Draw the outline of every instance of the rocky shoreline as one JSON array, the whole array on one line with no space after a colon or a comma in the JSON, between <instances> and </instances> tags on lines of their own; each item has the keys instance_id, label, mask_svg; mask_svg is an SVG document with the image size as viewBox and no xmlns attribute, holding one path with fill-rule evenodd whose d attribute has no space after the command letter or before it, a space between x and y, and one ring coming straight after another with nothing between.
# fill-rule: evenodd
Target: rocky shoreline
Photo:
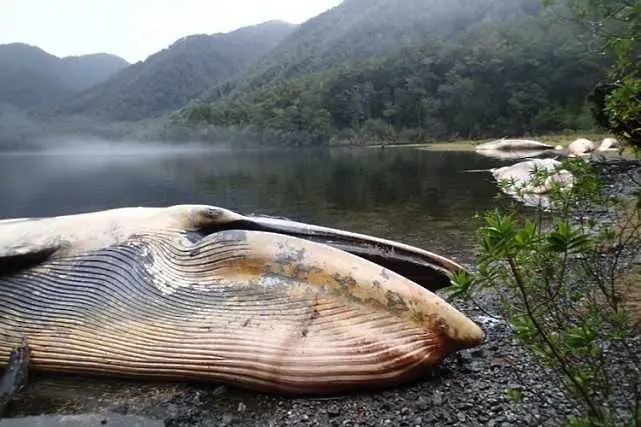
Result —
<instances>
[{"instance_id":1,"label":"rocky shoreline","mask_svg":"<svg viewBox=\"0 0 641 427\"><path fill-rule=\"evenodd\" d=\"M429 377L407 386L374 393L348 395L330 398L287 398L213 385L171 384L158 385L106 380L101 382L85 379L70 380L67 387L58 378L36 378L8 409L7 417L35 416L42 413L71 414L93 414L72 418L49 416L29 419L9 418L0 421L0 427L28 425L53 426L63 425L218 426L319 426L323 425L342 426L454 426L559 426L576 408L552 379L513 338L510 328L505 322L489 317L468 303L456 300L454 304L482 327L486 334L486 343L477 348L464 351L444 361ZM632 193L635 175L641 177L641 161L597 161L606 190L612 194ZM484 307L496 307L496 300L489 294L477 296ZM515 401L508 396L509 389L522 392L521 401Z\"/></svg>"}]
</instances>

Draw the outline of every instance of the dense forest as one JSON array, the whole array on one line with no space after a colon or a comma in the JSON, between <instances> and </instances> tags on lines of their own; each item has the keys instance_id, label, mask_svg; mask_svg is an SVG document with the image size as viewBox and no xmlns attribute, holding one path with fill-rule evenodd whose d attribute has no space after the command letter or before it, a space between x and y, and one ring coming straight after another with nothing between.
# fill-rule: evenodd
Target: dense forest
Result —
<instances>
[{"instance_id":1,"label":"dense forest","mask_svg":"<svg viewBox=\"0 0 641 427\"><path fill-rule=\"evenodd\" d=\"M489 8L480 8L484 13L480 23L469 15L448 15L450 23L441 22L451 33L454 20L460 27L456 37L425 37L425 41L405 44L387 53L358 61L344 61L333 67L311 67L316 70L286 78L287 70L263 84L256 84L255 76L262 73L256 70L233 83L237 88L246 87L244 92L235 89L186 108L173 116L176 123L232 129L245 138L258 139L266 144L274 142L298 145L323 145L329 143L367 143L373 141L420 141L440 139L497 137L590 128L593 124L586 98L603 76L607 65L591 46L593 36L577 27L562 25L543 13L535 1L509 2L513 10L488 15ZM388 0L379 0L374 7L406 5L416 10L419 2ZM505 1L481 0L489 5L506 5ZM345 2L348 7L357 4L358 0ZM448 2L453 9L462 2Z\"/></svg>"},{"instance_id":2,"label":"dense forest","mask_svg":"<svg viewBox=\"0 0 641 427\"><path fill-rule=\"evenodd\" d=\"M105 54L97 54L60 58L50 54L37 47L19 43L13 43L5 45L0 45L0 104L7 104L18 107L25 108L61 99L105 80L129 65L125 60L116 56Z\"/></svg>"},{"instance_id":3,"label":"dense forest","mask_svg":"<svg viewBox=\"0 0 641 427\"><path fill-rule=\"evenodd\" d=\"M428 39L454 37L477 23L513 20L542 8L539 0L477 0L473 2L466 0L344 0L340 5L304 23L290 36L242 76L212 88L200 98L205 101L211 102L225 98L246 97L258 89L277 81L333 68L346 63L384 56L404 46L422 42Z\"/></svg>"},{"instance_id":4,"label":"dense forest","mask_svg":"<svg viewBox=\"0 0 641 427\"><path fill-rule=\"evenodd\" d=\"M241 72L276 46L280 41L294 30L296 26L278 21L271 21L255 26L242 28L233 32L222 34L188 36L177 41L167 48L151 56L143 62L130 66L108 80L68 99L52 107L49 106L41 112L59 115L79 114L108 121L133 121L152 118L176 110L201 94L204 90L217 83Z\"/></svg>"}]
</instances>

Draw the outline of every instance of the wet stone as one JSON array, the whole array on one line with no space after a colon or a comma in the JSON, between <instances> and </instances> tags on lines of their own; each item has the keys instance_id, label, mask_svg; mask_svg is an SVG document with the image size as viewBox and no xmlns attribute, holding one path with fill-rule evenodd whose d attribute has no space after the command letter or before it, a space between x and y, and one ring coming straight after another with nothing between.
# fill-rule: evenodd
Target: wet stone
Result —
<instances>
[{"instance_id":1,"label":"wet stone","mask_svg":"<svg viewBox=\"0 0 641 427\"><path fill-rule=\"evenodd\" d=\"M440 406L443 402L443 399L441 394L440 393L436 393L433 397L432 399L432 403L436 406Z\"/></svg>"},{"instance_id":2,"label":"wet stone","mask_svg":"<svg viewBox=\"0 0 641 427\"><path fill-rule=\"evenodd\" d=\"M84 414L82 415L42 416L34 416L0 420L0 427L73 427L96 426L123 427L162 427L166 424L163 421L137 416L117 414Z\"/></svg>"},{"instance_id":3,"label":"wet stone","mask_svg":"<svg viewBox=\"0 0 641 427\"><path fill-rule=\"evenodd\" d=\"M329 416L334 417L340 415L340 408L336 405L331 405L328 409L327 411Z\"/></svg>"}]
</instances>

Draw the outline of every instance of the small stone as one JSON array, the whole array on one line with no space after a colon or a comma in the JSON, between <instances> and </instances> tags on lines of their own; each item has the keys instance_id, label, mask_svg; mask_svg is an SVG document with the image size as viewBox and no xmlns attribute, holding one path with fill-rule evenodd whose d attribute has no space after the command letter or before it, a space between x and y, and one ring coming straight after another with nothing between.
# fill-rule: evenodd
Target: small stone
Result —
<instances>
[{"instance_id":1,"label":"small stone","mask_svg":"<svg viewBox=\"0 0 641 427\"><path fill-rule=\"evenodd\" d=\"M468 362L472 360L472 354L471 356L470 352L464 351L462 352L460 352L459 355L460 359L464 362Z\"/></svg>"},{"instance_id":2,"label":"small stone","mask_svg":"<svg viewBox=\"0 0 641 427\"><path fill-rule=\"evenodd\" d=\"M238 412L243 413L245 412L247 408L245 404L242 402L241 401L238 405L238 409L237 407Z\"/></svg>"},{"instance_id":3,"label":"small stone","mask_svg":"<svg viewBox=\"0 0 641 427\"><path fill-rule=\"evenodd\" d=\"M334 417L340 415L340 408L336 405L331 405L328 409L327 411L329 416Z\"/></svg>"},{"instance_id":4,"label":"small stone","mask_svg":"<svg viewBox=\"0 0 641 427\"><path fill-rule=\"evenodd\" d=\"M482 357L484 356L484 352L483 349L478 349L471 351L471 356L476 357Z\"/></svg>"},{"instance_id":5,"label":"small stone","mask_svg":"<svg viewBox=\"0 0 641 427\"><path fill-rule=\"evenodd\" d=\"M233 420L233 416L231 414L225 413L222 418L222 423L221 425L225 426L230 425Z\"/></svg>"},{"instance_id":6,"label":"small stone","mask_svg":"<svg viewBox=\"0 0 641 427\"><path fill-rule=\"evenodd\" d=\"M443 401L442 397L440 393L437 393L433 396L432 401L435 406L437 406L441 405Z\"/></svg>"},{"instance_id":7,"label":"small stone","mask_svg":"<svg viewBox=\"0 0 641 427\"><path fill-rule=\"evenodd\" d=\"M225 386L220 386L218 387L212 391L212 396L218 396L223 394L227 391L226 390Z\"/></svg>"},{"instance_id":8,"label":"small stone","mask_svg":"<svg viewBox=\"0 0 641 427\"><path fill-rule=\"evenodd\" d=\"M416 403L417 408L424 411L425 410L427 410L429 406L427 399L425 397L421 396Z\"/></svg>"}]
</instances>

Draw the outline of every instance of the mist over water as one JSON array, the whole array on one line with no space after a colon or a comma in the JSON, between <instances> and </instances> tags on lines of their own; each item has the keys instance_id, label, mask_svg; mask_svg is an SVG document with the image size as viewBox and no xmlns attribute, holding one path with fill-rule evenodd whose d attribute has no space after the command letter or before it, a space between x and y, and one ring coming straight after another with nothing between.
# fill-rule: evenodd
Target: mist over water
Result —
<instances>
[{"instance_id":1,"label":"mist over water","mask_svg":"<svg viewBox=\"0 0 641 427\"><path fill-rule=\"evenodd\" d=\"M273 215L395 239L457 257L469 258L476 224L473 215L495 206L496 187L489 173L463 173L469 169L485 169L496 166L501 161L480 157L474 153L422 151L410 148L392 149L253 150L243 152L194 144L178 147L163 144L91 143L78 138L35 153L6 153L0 155L0 218L42 217L132 206L165 206L177 204L210 204L242 212Z\"/></svg>"}]
</instances>

